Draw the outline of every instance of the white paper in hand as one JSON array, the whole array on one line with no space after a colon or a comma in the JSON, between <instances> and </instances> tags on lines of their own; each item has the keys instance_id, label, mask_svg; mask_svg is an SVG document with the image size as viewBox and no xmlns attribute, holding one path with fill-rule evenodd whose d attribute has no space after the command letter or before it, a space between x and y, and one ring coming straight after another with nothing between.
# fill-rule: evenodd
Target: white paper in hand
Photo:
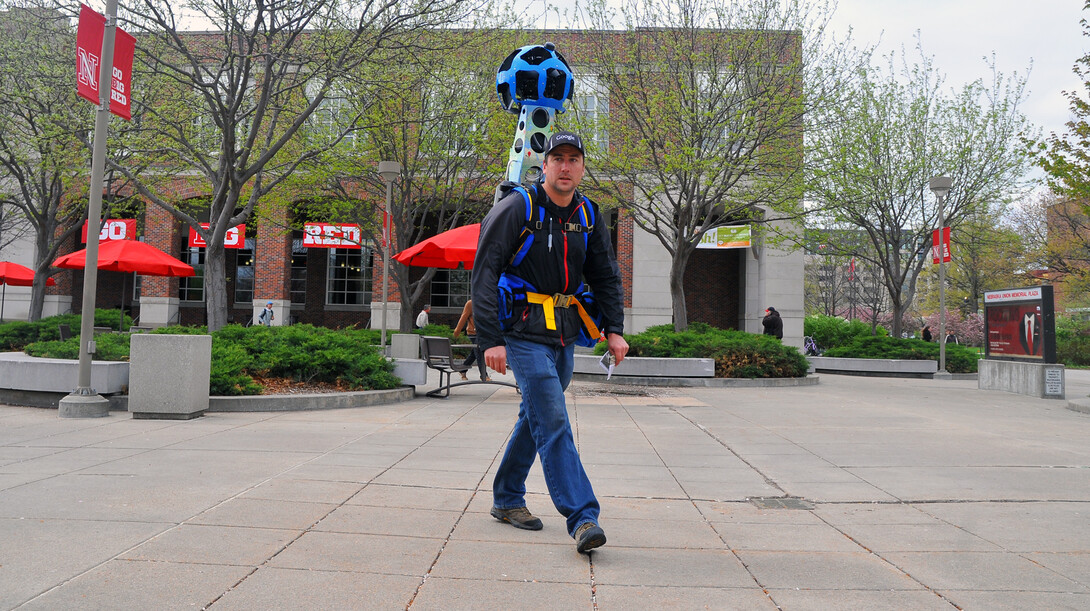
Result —
<instances>
[{"instance_id":1,"label":"white paper in hand","mask_svg":"<svg viewBox=\"0 0 1090 611\"><path fill-rule=\"evenodd\" d=\"M613 354L607 351L599 361L600 365L606 373L607 377L606 379L609 380L614 370L615 364L615 358Z\"/></svg>"}]
</instances>

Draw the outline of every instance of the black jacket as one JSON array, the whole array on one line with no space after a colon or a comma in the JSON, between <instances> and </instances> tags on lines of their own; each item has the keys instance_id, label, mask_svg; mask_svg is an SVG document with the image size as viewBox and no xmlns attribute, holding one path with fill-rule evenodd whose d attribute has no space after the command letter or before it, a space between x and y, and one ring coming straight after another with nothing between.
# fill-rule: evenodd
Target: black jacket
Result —
<instances>
[{"instance_id":1,"label":"black jacket","mask_svg":"<svg viewBox=\"0 0 1090 611\"><path fill-rule=\"evenodd\" d=\"M529 252L517 267L510 266L511 257L521 242L519 236L526 224L525 200L521 194L513 191L496 204L483 221L473 270L471 290L479 345L482 351L497 345L505 345L504 334L549 345L568 345L578 337L581 322L576 307L555 308L556 330L548 330L545 325L542 305L516 303L511 317L506 321L507 330L500 330L498 282L501 273L517 276L532 285L539 294L573 294L584 281L593 290L604 320L603 333L623 333L623 296L619 271L606 225L602 223L599 208L592 201L594 228L584 241L584 233L564 231L564 223L579 221L578 207L583 201L582 195L576 192L570 205L562 209L549 200L542 187L538 184L538 200L547 213L543 229L537 232ZM549 234L553 237L551 250L549 246Z\"/></svg>"},{"instance_id":2,"label":"black jacket","mask_svg":"<svg viewBox=\"0 0 1090 611\"><path fill-rule=\"evenodd\" d=\"M774 336L781 340L783 336L783 325L782 320L778 312L774 311L764 317L762 322L764 327L764 334Z\"/></svg>"}]
</instances>

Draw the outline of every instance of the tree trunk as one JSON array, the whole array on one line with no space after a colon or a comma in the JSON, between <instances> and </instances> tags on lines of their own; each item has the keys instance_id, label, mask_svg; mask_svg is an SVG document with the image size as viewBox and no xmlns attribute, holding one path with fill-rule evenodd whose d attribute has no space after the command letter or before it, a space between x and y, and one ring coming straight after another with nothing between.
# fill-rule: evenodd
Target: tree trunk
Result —
<instances>
[{"instance_id":1,"label":"tree trunk","mask_svg":"<svg viewBox=\"0 0 1090 611\"><path fill-rule=\"evenodd\" d=\"M227 287L225 251L222 241L217 245L214 240L209 240L207 247L204 272L204 292L206 303L207 325L209 333L222 329L227 323Z\"/></svg>"},{"instance_id":2,"label":"tree trunk","mask_svg":"<svg viewBox=\"0 0 1090 611\"><path fill-rule=\"evenodd\" d=\"M49 225L48 229L38 230L35 241L35 262L34 267L35 275L31 291L31 297L29 315L29 320L33 322L42 319L47 275L51 266L48 238L53 235L55 227ZM78 298L74 294L73 299Z\"/></svg>"},{"instance_id":3,"label":"tree trunk","mask_svg":"<svg viewBox=\"0 0 1090 611\"><path fill-rule=\"evenodd\" d=\"M671 260L670 279L671 304L675 331L680 332L685 331L688 326L688 318L684 286L684 276L689 256L692 250L680 245L675 249L675 253Z\"/></svg>"}]
</instances>

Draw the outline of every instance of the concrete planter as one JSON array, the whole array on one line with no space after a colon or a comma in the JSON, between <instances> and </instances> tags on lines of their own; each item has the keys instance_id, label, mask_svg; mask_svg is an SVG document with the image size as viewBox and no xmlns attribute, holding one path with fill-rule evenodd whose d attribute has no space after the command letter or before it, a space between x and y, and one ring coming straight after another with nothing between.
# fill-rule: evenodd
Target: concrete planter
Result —
<instances>
[{"instance_id":1,"label":"concrete planter","mask_svg":"<svg viewBox=\"0 0 1090 611\"><path fill-rule=\"evenodd\" d=\"M614 369L613 377L668 378L714 378L714 360L699 358L672 358L628 357ZM590 375L599 374L604 377L605 373L599 363L601 357L593 355L575 354L574 373Z\"/></svg>"},{"instance_id":2,"label":"concrete planter","mask_svg":"<svg viewBox=\"0 0 1090 611\"><path fill-rule=\"evenodd\" d=\"M928 376L938 372L937 361L931 360L866 359L862 358L854 358L807 356L812 371L828 373L843 373L865 375L883 375L892 377L907 376Z\"/></svg>"}]
</instances>

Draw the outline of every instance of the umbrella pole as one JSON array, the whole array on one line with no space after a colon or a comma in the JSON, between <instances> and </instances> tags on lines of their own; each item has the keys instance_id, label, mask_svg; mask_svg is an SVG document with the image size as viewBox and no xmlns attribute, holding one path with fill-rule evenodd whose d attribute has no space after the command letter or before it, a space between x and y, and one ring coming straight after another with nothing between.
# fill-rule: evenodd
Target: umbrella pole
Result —
<instances>
[{"instance_id":1,"label":"umbrella pole","mask_svg":"<svg viewBox=\"0 0 1090 611\"><path fill-rule=\"evenodd\" d=\"M127 278L127 273L122 272L123 280L120 303L119 330L118 328L119 333L123 331L124 317L124 312L125 294Z\"/></svg>"},{"instance_id":2,"label":"umbrella pole","mask_svg":"<svg viewBox=\"0 0 1090 611\"><path fill-rule=\"evenodd\" d=\"M2 285L2 293L0 293L0 322L4 321L3 320L3 316L4 304L6 301L6 281Z\"/></svg>"}]
</instances>

